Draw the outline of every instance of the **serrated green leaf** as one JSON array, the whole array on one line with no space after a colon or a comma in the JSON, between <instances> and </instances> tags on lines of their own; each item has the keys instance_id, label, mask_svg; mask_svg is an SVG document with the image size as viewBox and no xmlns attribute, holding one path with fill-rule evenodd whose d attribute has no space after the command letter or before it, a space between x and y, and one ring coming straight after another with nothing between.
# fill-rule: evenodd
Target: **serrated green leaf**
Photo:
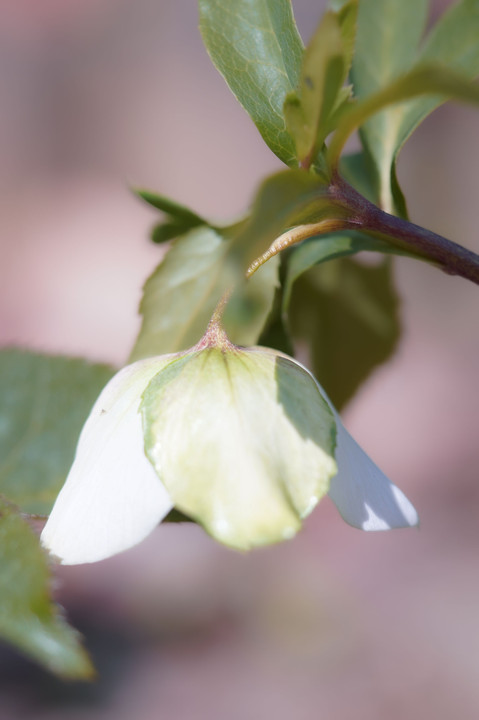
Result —
<instances>
[{"instance_id":1,"label":"serrated green leaf","mask_svg":"<svg viewBox=\"0 0 479 720\"><path fill-rule=\"evenodd\" d=\"M344 257L315 267L298 279L293 290L289 311L289 324L294 340L308 347L310 368L324 388L337 408L344 406L375 367L390 357L394 350L400 334L398 315L398 299L394 288L390 259L385 259L380 265L369 267L350 258Z\"/></svg>"},{"instance_id":2,"label":"serrated green leaf","mask_svg":"<svg viewBox=\"0 0 479 720\"><path fill-rule=\"evenodd\" d=\"M241 104L250 115L268 146L286 165L295 164L294 143L286 129L283 113L283 106L286 96L298 85L303 51L303 45L295 24L290 0L199 0L200 28L206 48L213 62Z\"/></svg>"},{"instance_id":3,"label":"serrated green leaf","mask_svg":"<svg viewBox=\"0 0 479 720\"><path fill-rule=\"evenodd\" d=\"M61 357L52 357L14 349L0 351L0 494L16 504L26 513L44 515L48 514L70 468L81 429L99 392L113 375L113 370L108 366L89 363L83 360Z\"/></svg>"},{"instance_id":4,"label":"serrated green leaf","mask_svg":"<svg viewBox=\"0 0 479 720\"><path fill-rule=\"evenodd\" d=\"M355 23L357 11L357 2L351 2L338 13L329 11L323 17L304 54L299 89L287 96L284 107L284 111L288 129L295 141L297 156L301 162L313 159L321 147L330 129L330 116L337 110L338 97L343 104L349 95L349 91L344 95L341 91L349 70L354 44Z\"/></svg>"},{"instance_id":5,"label":"serrated green leaf","mask_svg":"<svg viewBox=\"0 0 479 720\"><path fill-rule=\"evenodd\" d=\"M27 524L8 504L0 500L0 563L2 570L0 574L0 636L52 672L66 679L88 680L93 678L95 670L81 645L78 633L70 627L62 615L60 608L52 603L49 593L51 583L46 555L40 547L38 538Z\"/></svg>"},{"instance_id":6,"label":"serrated green leaf","mask_svg":"<svg viewBox=\"0 0 479 720\"><path fill-rule=\"evenodd\" d=\"M143 320L140 332L131 355L132 360L184 350L194 345L202 336L218 302L232 284L231 263L232 245L231 240L223 238L219 232L207 227L201 227L178 239L169 250L163 260L145 284L143 297L140 308ZM269 268L265 268L237 289L231 300L225 316L225 325L232 341L240 345L250 345L257 341L272 306L277 278L277 265L273 263Z\"/></svg>"}]
</instances>

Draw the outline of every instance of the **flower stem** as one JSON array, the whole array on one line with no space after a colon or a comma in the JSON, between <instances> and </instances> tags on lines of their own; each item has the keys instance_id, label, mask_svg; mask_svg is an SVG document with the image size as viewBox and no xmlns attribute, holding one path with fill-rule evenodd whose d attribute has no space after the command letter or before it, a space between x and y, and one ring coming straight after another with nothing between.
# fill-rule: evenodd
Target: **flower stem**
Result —
<instances>
[{"instance_id":1,"label":"flower stem","mask_svg":"<svg viewBox=\"0 0 479 720\"><path fill-rule=\"evenodd\" d=\"M400 248L437 264L448 274L461 276L479 285L479 255L433 232L399 217L388 214L362 196L337 173L333 178L328 193L333 202L350 213L348 220L343 222L351 229L362 231L375 235Z\"/></svg>"},{"instance_id":2,"label":"flower stem","mask_svg":"<svg viewBox=\"0 0 479 720\"><path fill-rule=\"evenodd\" d=\"M230 350L233 346L229 340L225 331L222 325L222 318L232 291L225 292L218 303L211 317L205 334L194 348L197 350L202 350L208 347L218 347L223 350Z\"/></svg>"}]
</instances>

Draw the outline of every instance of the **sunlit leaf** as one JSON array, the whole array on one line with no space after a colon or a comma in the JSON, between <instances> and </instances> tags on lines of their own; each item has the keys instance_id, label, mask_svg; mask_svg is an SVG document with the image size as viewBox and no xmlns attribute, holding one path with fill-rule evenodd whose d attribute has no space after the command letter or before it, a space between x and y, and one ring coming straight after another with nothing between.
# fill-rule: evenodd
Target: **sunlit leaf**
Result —
<instances>
[{"instance_id":1,"label":"sunlit leaf","mask_svg":"<svg viewBox=\"0 0 479 720\"><path fill-rule=\"evenodd\" d=\"M79 434L93 404L102 388L114 373L109 366L89 363L83 360L61 357L53 357L12 349L0 351L0 493L28 513L47 515L65 479L73 459Z\"/></svg>"},{"instance_id":2,"label":"sunlit leaf","mask_svg":"<svg viewBox=\"0 0 479 720\"><path fill-rule=\"evenodd\" d=\"M199 0L200 28L204 42L213 62L224 78L239 101L250 115L268 146L285 164L295 164L295 154L294 143L286 129L283 113L283 106L286 95L298 85L303 49L303 45L295 24L290 0Z\"/></svg>"},{"instance_id":3,"label":"sunlit leaf","mask_svg":"<svg viewBox=\"0 0 479 720\"><path fill-rule=\"evenodd\" d=\"M333 110L337 107L340 91L346 79L351 61L354 44L355 23L357 11L357 2L351 2L338 13L329 11L323 17L304 54L300 83L297 90L287 96L284 109L288 128L295 141L299 161L312 160L321 147L329 130L329 120Z\"/></svg>"},{"instance_id":4,"label":"sunlit leaf","mask_svg":"<svg viewBox=\"0 0 479 720\"><path fill-rule=\"evenodd\" d=\"M93 678L94 670L88 657L81 645L79 636L66 622L59 607L54 605L50 598L50 588L51 582L46 555L41 549L36 535L21 517L5 501L0 501L0 623L0 637L7 641L51 671L66 679L86 680Z\"/></svg>"}]
</instances>

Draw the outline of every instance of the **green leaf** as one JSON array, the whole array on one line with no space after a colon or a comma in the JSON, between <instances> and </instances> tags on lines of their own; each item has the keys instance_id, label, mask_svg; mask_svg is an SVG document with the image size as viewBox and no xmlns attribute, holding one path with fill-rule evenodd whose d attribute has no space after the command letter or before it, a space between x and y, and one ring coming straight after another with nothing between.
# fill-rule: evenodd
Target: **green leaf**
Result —
<instances>
[{"instance_id":1,"label":"green leaf","mask_svg":"<svg viewBox=\"0 0 479 720\"><path fill-rule=\"evenodd\" d=\"M418 45L424 31L430 0L382 0L360 0L358 14L355 56L353 60L351 74L356 98L362 99L386 87L395 79L409 70L412 66L416 57ZM377 172L378 198L381 205L388 213L397 210L391 190L390 174L396 148L396 109L382 113L369 120L361 129L361 138L374 163Z\"/></svg>"},{"instance_id":2,"label":"green leaf","mask_svg":"<svg viewBox=\"0 0 479 720\"><path fill-rule=\"evenodd\" d=\"M145 284L143 298L140 306L143 322L131 356L131 360L185 350L197 343L206 330L209 321L219 300L233 283L232 264L232 241L221 236L219 232L207 227L201 227L179 238L171 247L163 260ZM250 345L257 341L272 306L277 280L277 264L273 263L269 268L265 267L235 291L225 316L225 325L232 341L240 345Z\"/></svg>"},{"instance_id":3,"label":"green leaf","mask_svg":"<svg viewBox=\"0 0 479 720\"><path fill-rule=\"evenodd\" d=\"M304 223L318 221L332 208L327 196L327 187L322 180L312 173L307 173L302 170L292 169L277 173L267 178L260 186L254 200L250 216L233 239L233 251L237 260L237 264L246 268L257 258L265 252L274 240L290 227ZM336 216L339 210L334 206L333 212Z\"/></svg>"},{"instance_id":4,"label":"green leaf","mask_svg":"<svg viewBox=\"0 0 479 720\"><path fill-rule=\"evenodd\" d=\"M362 195L372 202L376 201L375 175L374 166L364 150L350 155L345 155L340 158L340 175Z\"/></svg>"},{"instance_id":5,"label":"green leaf","mask_svg":"<svg viewBox=\"0 0 479 720\"><path fill-rule=\"evenodd\" d=\"M346 141L355 130L362 125L372 116L390 106L397 106L402 107L405 102L424 95L431 95L442 96L442 100L453 99L464 102L479 104L479 85L456 72L440 66L425 65L416 68L407 74L400 77L384 89L351 107L342 117L332 138L328 151L328 158L331 165L336 165Z\"/></svg>"},{"instance_id":6,"label":"green leaf","mask_svg":"<svg viewBox=\"0 0 479 720\"><path fill-rule=\"evenodd\" d=\"M190 225L186 225L180 221L172 220L174 221L167 221L154 226L150 234L151 239L155 244L159 244L173 240L187 233L191 229L192 229Z\"/></svg>"},{"instance_id":7,"label":"green leaf","mask_svg":"<svg viewBox=\"0 0 479 720\"><path fill-rule=\"evenodd\" d=\"M291 357L294 357L294 350L289 332L285 322L285 315L282 310L283 306L283 290L280 284L276 291L273 307L267 322L258 341L258 345L261 346L275 349Z\"/></svg>"},{"instance_id":8,"label":"green leaf","mask_svg":"<svg viewBox=\"0 0 479 720\"><path fill-rule=\"evenodd\" d=\"M233 293L226 307L223 319L223 324L230 340L238 345L249 347L256 344L261 335L273 306L275 294L279 281L278 277L279 257L274 257L266 263L250 278L242 282Z\"/></svg>"},{"instance_id":9,"label":"green leaf","mask_svg":"<svg viewBox=\"0 0 479 720\"><path fill-rule=\"evenodd\" d=\"M139 189L134 189L133 192L151 206L167 215L168 219L154 227L151 233L151 237L152 241L158 244L174 239L184 234L195 227L209 224L206 220L185 206L165 196L162 196L147 190Z\"/></svg>"},{"instance_id":10,"label":"green leaf","mask_svg":"<svg viewBox=\"0 0 479 720\"><path fill-rule=\"evenodd\" d=\"M479 0L463 0L452 7L444 13L429 34L418 58L419 64L436 62L446 66L458 72L465 78L472 80L479 75ZM416 99L408 105L402 106L402 118L397 130L396 151L396 156L403 145L414 130L430 113L446 100L443 96L429 96Z\"/></svg>"},{"instance_id":11,"label":"green leaf","mask_svg":"<svg viewBox=\"0 0 479 720\"><path fill-rule=\"evenodd\" d=\"M189 222L192 226L196 225L207 224L205 220L196 213L185 206L177 202L166 196L163 196L148 190L142 189L133 189L134 193L154 208L159 210L177 221Z\"/></svg>"},{"instance_id":12,"label":"green leaf","mask_svg":"<svg viewBox=\"0 0 479 720\"><path fill-rule=\"evenodd\" d=\"M295 282L302 274L314 266L326 261L364 251L369 251L387 253L394 253L394 248L386 243L359 233L350 232L346 234L340 233L313 237L305 241L291 251L283 291L283 310L286 311L291 298L291 293Z\"/></svg>"},{"instance_id":13,"label":"green leaf","mask_svg":"<svg viewBox=\"0 0 479 720\"><path fill-rule=\"evenodd\" d=\"M213 62L228 84L240 103L250 115L268 146L286 164L295 164L295 153L294 144L286 129L282 106L287 95L298 85L303 51L303 45L295 24L290 0L199 0L200 28L206 48Z\"/></svg>"},{"instance_id":14,"label":"green leaf","mask_svg":"<svg viewBox=\"0 0 479 720\"><path fill-rule=\"evenodd\" d=\"M99 392L113 375L113 370L105 365L91 364L83 360L61 357L52 357L11 349L0 351L0 493L28 513L43 515L48 514L70 468L81 429Z\"/></svg>"},{"instance_id":15,"label":"green leaf","mask_svg":"<svg viewBox=\"0 0 479 720\"><path fill-rule=\"evenodd\" d=\"M2 570L0 574L0 636L51 671L66 679L88 680L94 677L94 669L80 642L79 635L71 628L63 617L60 608L51 602L49 592L51 583L46 555L41 549L36 535L11 506L0 500L0 563Z\"/></svg>"},{"instance_id":16,"label":"green leaf","mask_svg":"<svg viewBox=\"0 0 479 720\"><path fill-rule=\"evenodd\" d=\"M357 9L357 2L351 2L338 13L330 11L324 15L304 54L300 82L298 90L288 95L285 102L284 111L288 129L295 140L297 156L300 161L312 160L322 146L329 131L329 121L333 110L337 107L339 95L348 73L352 57ZM341 97L342 103L349 95L349 90L345 97Z\"/></svg>"},{"instance_id":17,"label":"green leaf","mask_svg":"<svg viewBox=\"0 0 479 720\"><path fill-rule=\"evenodd\" d=\"M427 0L384 0L379 3L374 0L361 0L359 8L356 55L353 62L352 75L356 96L362 99L384 88L409 69L427 64L435 63L460 72L463 78L474 79L479 73L479 0L463 0L445 12L427 38L421 50L417 48L424 28L428 4ZM377 192L379 203L386 211L406 216L405 203L397 181L395 166L399 151L414 129L439 105L455 95L448 92L446 96L439 90L437 95L415 98L412 102L388 108L367 121L361 128L362 142L374 161L377 173Z\"/></svg>"},{"instance_id":18,"label":"green leaf","mask_svg":"<svg viewBox=\"0 0 479 720\"><path fill-rule=\"evenodd\" d=\"M376 266L366 266L350 258L343 257L315 267L300 277L294 285L289 311L289 323L294 340L308 347L310 368L323 386L338 409L344 406L375 367L390 357L394 350L400 334L398 315L398 300L393 283L391 263L388 258Z\"/></svg>"}]
</instances>

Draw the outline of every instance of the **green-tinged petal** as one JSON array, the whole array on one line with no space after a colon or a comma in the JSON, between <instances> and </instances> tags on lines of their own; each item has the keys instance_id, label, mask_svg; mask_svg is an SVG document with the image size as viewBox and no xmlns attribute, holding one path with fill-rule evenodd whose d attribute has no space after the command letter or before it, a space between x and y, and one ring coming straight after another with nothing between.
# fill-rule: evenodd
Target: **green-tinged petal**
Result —
<instances>
[{"instance_id":1,"label":"green-tinged petal","mask_svg":"<svg viewBox=\"0 0 479 720\"><path fill-rule=\"evenodd\" d=\"M139 408L142 392L154 376L174 360L174 356L162 356L137 362L123 369L113 377L99 396L81 433L74 462L41 536L42 544L64 564L76 564L98 561L127 549L142 541L173 507L166 491L144 453L142 425Z\"/></svg>"},{"instance_id":2,"label":"green-tinged petal","mask_svg":"<svg viewBox=\"0 0 479 720\"><path fill-rule=\"evenodd\" d=\"M228 347L210 346L179 359L155 376L144 393L142 406L146 451L176 507L202 524L209 533L224 544L243 550L289 538L300 528L302 519L328 490L330 478L337 472L334 457L335 421L313 378L292 360L260 349L244 350L228 345Z\"/></svg>"},{"instance_id":3,"label":"green-tinged petal","mask_svg":"<svg viewBox=\"0 0 479 720\"><path fill-rule=\"evenodd\" d=\"M305 367L294 361L297 367L312 378L320 393L329 406L336 422L336 445L335 454L337 465L337 473L331 481L328 493L344 520L354 527L367 531L374 531L413 527L419 524L418 514L412 504L400 489L390 481L387 477L356 442L345 428L337 411L321 385ZM263 353L269 353L274 357L289 358L268 348L262 348Z\"/></svg>"}]
</instances>

